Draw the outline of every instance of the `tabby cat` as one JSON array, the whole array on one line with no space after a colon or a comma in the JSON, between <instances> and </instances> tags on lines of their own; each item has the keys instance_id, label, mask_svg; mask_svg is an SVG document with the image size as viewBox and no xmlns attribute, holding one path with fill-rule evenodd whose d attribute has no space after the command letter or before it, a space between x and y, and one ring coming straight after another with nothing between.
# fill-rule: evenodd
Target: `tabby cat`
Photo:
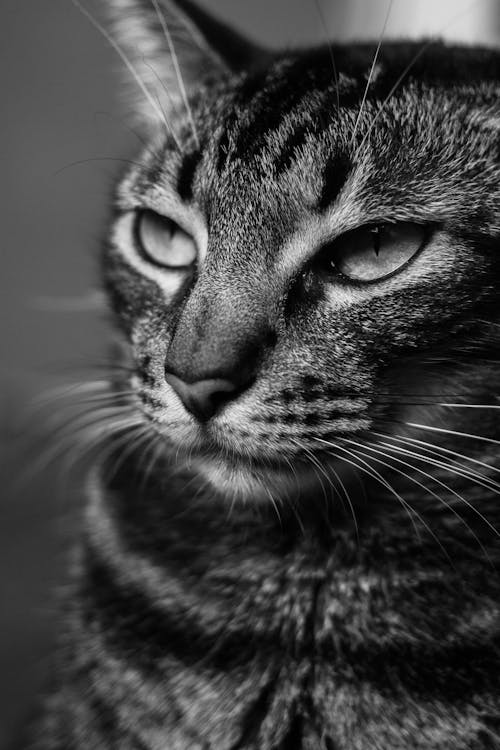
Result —
<instances>
[{"instance_id":1,"label":"tabby cat","mask_svg":"<svg viewBox=\"0 0 500 750\"><path fill-rule=\"evenodd\" d=\"M110 371L110 398L94 417L98 455L89 473L85 532L76 556L54 688L35 745L46 750L439 750L500 748L500 513L498 387L500 316L500 52L431 42L336 45L277 54L256 47L188 0L108 0L111 23L103 30L131 73L146 146L130 163L117 192L113 226L102 256L103 279L116 320L120 350Z\"/></svg>"}]
</instances>

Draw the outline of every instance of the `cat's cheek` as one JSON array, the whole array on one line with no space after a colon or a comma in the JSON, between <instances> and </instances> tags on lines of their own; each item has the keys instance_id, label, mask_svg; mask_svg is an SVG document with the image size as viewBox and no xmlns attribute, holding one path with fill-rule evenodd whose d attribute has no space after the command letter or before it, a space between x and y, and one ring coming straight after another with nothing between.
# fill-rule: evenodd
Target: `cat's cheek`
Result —
<instances>
[{"instance_id":1,"label":"cat's cheek","mask_svg":"<svg viewBox=\"0 0 500 750\"><path fill-rule=\"evenodd\" d=\"M147 318L152 322L165 308L163 297L156 285L143 277L123 259L119 251L110 246L106 252L103 271L105 287L110 303L111 309L122 329L130 339L139 319Z\"/></svg>"}]
</instances>

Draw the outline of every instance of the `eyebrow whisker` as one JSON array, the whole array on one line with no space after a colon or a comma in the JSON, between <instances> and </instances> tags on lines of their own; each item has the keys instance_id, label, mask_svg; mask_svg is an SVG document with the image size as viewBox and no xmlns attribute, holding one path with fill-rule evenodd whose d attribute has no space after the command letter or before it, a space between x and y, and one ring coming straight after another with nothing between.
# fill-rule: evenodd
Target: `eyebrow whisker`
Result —
<instances>
[{"instance_id":1,"label":"eyebrow whisker","mask_svg":"<svg viewBox=\"0 0 500 750\"><path fill-rule=\"evenodd\" d=\"M382 44L393 5L394 0L389 0L389 3L380 37L378 43L370 70L359 111L356 119L353 132L351 138L351 147L354 141L357 130L363 111L366 100L377 62Z\"/></svg>"},{"instance_id":2,"label":"eyebrow whisker","mask_svg":"<svg viewBox=\"0 0 500 750\"><path fill-rule=\"evenodd\" d=\"M340 109L339 80L337 68L333 51L333 46L329 39L328 29L322 9L319 0L313 0L319 17L325 33L325 36L331 60L334 78L337 104L337 111L341 110Z\"/></svg>"},{"instance_id":3,"label":"eyebrow whisker","mask_svg":"<svg viewBox=\"0 0 500 750\"><path fill-rule=\"evenodd\" d=\"M73 4L89 21L113 48L129 71L148 102L173 137L178 148L178 143L168 122L165 118L164 114L132 63L122 48L91 13L83 6L79 0L70 0Z\"/></svg>"},{"instance_id":4,"label":"eyebrow whisker","mask_svg":"<svg viewBox=\"0 0 500 750\"><path fill-rule=\"evenodd\" d=\"M164 14L159 7L158 0L151 0L156 12L162 28L168 46L182 99L188 114L191 127L197 148L199 148L200 144L199 139L190 104L188 98L178 58L170 31Z\"/></svg>"}]
</instances>

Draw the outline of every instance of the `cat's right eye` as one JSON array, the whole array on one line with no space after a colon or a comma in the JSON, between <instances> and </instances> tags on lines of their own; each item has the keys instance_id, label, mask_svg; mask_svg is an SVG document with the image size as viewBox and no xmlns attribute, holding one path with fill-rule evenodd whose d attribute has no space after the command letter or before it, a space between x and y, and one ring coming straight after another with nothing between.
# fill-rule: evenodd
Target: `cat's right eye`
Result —
<instances>
[{"instance_id":1,"label":"cat's right eye","mask_svg":"<svg viewBox=\"0 0 500 750\"><path fill-rule=\"evenodd\" d=\"M140 252L146 260L167 269L180 270L190 267L195 261L197 256L196 246L193 238L187 233L174 221L151 210L142 210L137 214L135 235Z\"/></svg>"},{"instance_id":2,"label":"cat's right eye","mask_svg":"<svg viewBox=\"0 0 500 750\"><path fill-rule=\"evenodd\" d=\"M419 252L425 245L430 235L429 227L422 224L407 222L400 222L392 224L383 224L362 226L343 235L325 247L318 256L317 263L327 271L336 273L342 279L359 284L366 284L381 281L389 278L404 268Z\"/></svg>"}]
</instances>

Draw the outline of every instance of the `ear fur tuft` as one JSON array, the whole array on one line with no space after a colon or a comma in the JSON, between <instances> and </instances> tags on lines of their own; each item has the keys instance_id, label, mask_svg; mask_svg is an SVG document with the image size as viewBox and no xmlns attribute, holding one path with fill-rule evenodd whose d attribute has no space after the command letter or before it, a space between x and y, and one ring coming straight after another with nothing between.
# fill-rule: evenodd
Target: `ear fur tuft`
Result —
<instances>
[{"instance_id":1,"label":"ear fur tuft","mask_svg":"<svg viewBox=\"0 0 500 750\"><path fill-rule=\"evenodd\" d=\"M132 103L135 112L143 122L156 124L161 111L168 113L179 109L186 92L210 79L220 78L253 65L266 53L189 0L108 0L111 24L111 34L125 54L142 82L159 106L155 108L149 99L134 81Z\"/></svg>"}]
</instances>

